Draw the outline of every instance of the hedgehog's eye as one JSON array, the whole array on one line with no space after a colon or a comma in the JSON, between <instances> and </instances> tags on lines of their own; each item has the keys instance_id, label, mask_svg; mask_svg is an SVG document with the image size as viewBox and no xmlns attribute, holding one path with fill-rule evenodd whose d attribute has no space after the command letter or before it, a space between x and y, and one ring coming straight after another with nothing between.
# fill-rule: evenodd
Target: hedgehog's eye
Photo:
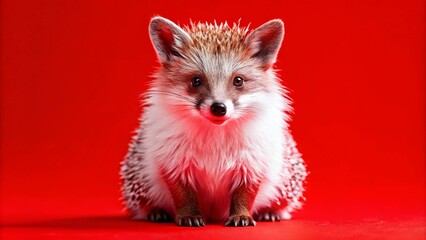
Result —
<instances>
[{"instance_id":1,"label":"hedgehog's eye","mask_svg":"<svg viewBox=\"0 0 426 240\"><path fill-rule=\"evenodd\" d=\"M243 78L239 76L236 76L233 81L233 85L237 87L242 87L244 82Z\"/></svg>"},{"instance_id":2,"label":"hedgehog's eye","mask_svg":"<svg viewBox=\"0 0 426 240\"><path fill-rule=\"evenodd\" d=\"M201 86L202 82L202 81L201 77L197 76L194 76L192 79L191 85L196 88L197 87Z\"/></svg>"}]
</instances>

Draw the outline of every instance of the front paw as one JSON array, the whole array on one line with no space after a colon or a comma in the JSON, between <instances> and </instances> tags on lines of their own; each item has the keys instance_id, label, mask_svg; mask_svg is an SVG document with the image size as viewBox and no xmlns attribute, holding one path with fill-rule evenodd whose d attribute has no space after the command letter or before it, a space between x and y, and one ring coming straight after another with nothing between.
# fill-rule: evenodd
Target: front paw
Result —
<instances>
[{"instance_id":1,"label":"front paw","mask_svg":"<svg viewBox=\"0 0 426 240\"><path fill-rule=\"evenodd\" d=\"M256 223L251 216L245 215L233 215L229 217L227 223L226 221L225 226L230 226L234 227L241 226L243 227L248 226L256 226Z\"/></svg>"},{"instance_id":2,"label":"front paw","mask_svg":"<svg viewBox=\"0 0 426 240\"><path fill-rule=\"evenodd\" d=\"M273 222L278 221L278 223L281 219L279 215L272 211L271 212L267 212L256 215L255 214L255 219L258 221L268 221Z\"/></svg>"},{"instance_id":3,"label":"front paw","mask_svg":"<svg viewBox=\"0 0 426 240\"><path fill-rule=\"evenodd\" d=\"M176 217L176 221L177 225L182 226L196 227L205 226L205 222L201 215L177 215Z\"/></svg>"},{"instance_id":4,"label":"front paw","mask_svg":"<svg viewBox=\"0 0 426 240\"><path fill-rule=\"evenodd\" d=\"M152 222L172 222L172 218L170 218L169 214L165 211L161 209L155 208L154 208L150 210L148 214L148 220Z\"/></svg>"}]
</instances>

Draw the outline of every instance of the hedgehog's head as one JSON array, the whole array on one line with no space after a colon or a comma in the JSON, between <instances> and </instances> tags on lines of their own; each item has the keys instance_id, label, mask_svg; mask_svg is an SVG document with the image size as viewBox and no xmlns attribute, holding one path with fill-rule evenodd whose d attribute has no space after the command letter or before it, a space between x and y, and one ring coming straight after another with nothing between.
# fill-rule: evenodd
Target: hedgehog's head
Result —
<instances>
[{"instance_id":1,"label":"hedgehog's head","mask_svg":"<svg viewBox=\"0 0 426 240\"><path fill-rule=\"evenodd\" d=\"M157 53L161 66L155 77L154 87L151 91L152 94L162 94L166 106L171 113L177 114L181 117L190 117L199 121L206 119L214 125L221 125L236 119L242 120L254 118L259 115L265 114L264 110L273 105L289 110L282 104L275 101L282 89L276 78L275 73L272 67L276 60L284 35L284 23L280 20L271 20L248 34L248 28L241 28L238 23L230 27L227 23L217 24L192 23L189 27L182 28L169 20L161 17L154 17L151 21L149 31L151 39Z\"/></svg>"}]
</instances>

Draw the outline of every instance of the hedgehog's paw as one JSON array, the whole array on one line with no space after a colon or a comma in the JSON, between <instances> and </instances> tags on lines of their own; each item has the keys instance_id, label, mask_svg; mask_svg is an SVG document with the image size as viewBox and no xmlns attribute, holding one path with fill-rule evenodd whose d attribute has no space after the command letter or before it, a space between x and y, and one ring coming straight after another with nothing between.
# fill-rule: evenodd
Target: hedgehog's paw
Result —
<instances>
[{"instance_id":1,"label":"hedgehog's paw","mask_svg":"<svg viewBox=\"0 0 426 240\"><path fill-rule=\"evenodd\" d=\"M227 223L226 221L225 226L236 227L255 226L256 226L256 223L251 216L246 215L242 214L240 215L236 214L238 215L233 215L229 217Z\"/></svg>"},{"instance_id":2,"label":"hedgehog's paw","mask_svg":"<svg viewBox=\"0 0 426 240\"><path fill-rule=\"evenodd\" d=\"M154 208L150 210L147 216L147 219L152 222L172 222L172 219L169 214L165 211L161 209L155 208Z\"/></svg>"},{"instance_id":3,"label":"hedgehog's paw","mask_svg":"<svg viewBox=\"0 0 426 240\"><path fill-rule=\"evenodd\" d=\"M205 226L205 222L201 215L177 215L176 217L176 221L177 225L181 226L196 227L200 227Z\"/></svg>"},{"instance_id":4,"label":"hedgehog's paw","mask_svg":"<svg viewBox=\"0 0 426 240\"><path fill-rule=\"evenodd\" d=\"M281 218L276 212L272 211L265 211L267 212L262 212L254 216L257 221L267 221L271 222L280 221L281 219Z\"/></svg>"}]
</instances>

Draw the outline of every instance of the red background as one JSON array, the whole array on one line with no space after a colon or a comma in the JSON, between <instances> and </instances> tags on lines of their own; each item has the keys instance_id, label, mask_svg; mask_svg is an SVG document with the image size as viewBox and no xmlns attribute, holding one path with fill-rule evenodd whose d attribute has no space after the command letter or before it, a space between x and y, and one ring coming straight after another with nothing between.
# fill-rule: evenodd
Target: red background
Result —
<instances>
[{"instance_id":1,"label":"red background","mask_svg":"<svg viewBox=\"0 0 426 240\"><path fill-rule=\"evenodd\" d=\"M38 238L60 237L73 239L94 236L105 238L208 238L217 237L224 239L236 234L247 239L265 237L282 238L310 236L329 238L370 238L420 239L426 236L425 211L426 168L425 111L425 51L425 2L400 0L386 1L230 1L219 0L207 2L197 1L24 1L2 0L1 5L1 69L0 196L1 238ZM192 21L241 21L242 25L251 24L252 29L273 18L282 18L286 26L286 34L277 65L294 101L295 112L292 130L311 172L308 181L306 207L295 215L295 220L274 224L264 223L248 230L224 228L216 224L199 230L175 227L171 224L160 225L128 221L121 210L118 171L140 112L139 96L145 89L149 76L158 64L147 33L150 17L160 15L182 24Z\"/></svg>"}]
</instances>

